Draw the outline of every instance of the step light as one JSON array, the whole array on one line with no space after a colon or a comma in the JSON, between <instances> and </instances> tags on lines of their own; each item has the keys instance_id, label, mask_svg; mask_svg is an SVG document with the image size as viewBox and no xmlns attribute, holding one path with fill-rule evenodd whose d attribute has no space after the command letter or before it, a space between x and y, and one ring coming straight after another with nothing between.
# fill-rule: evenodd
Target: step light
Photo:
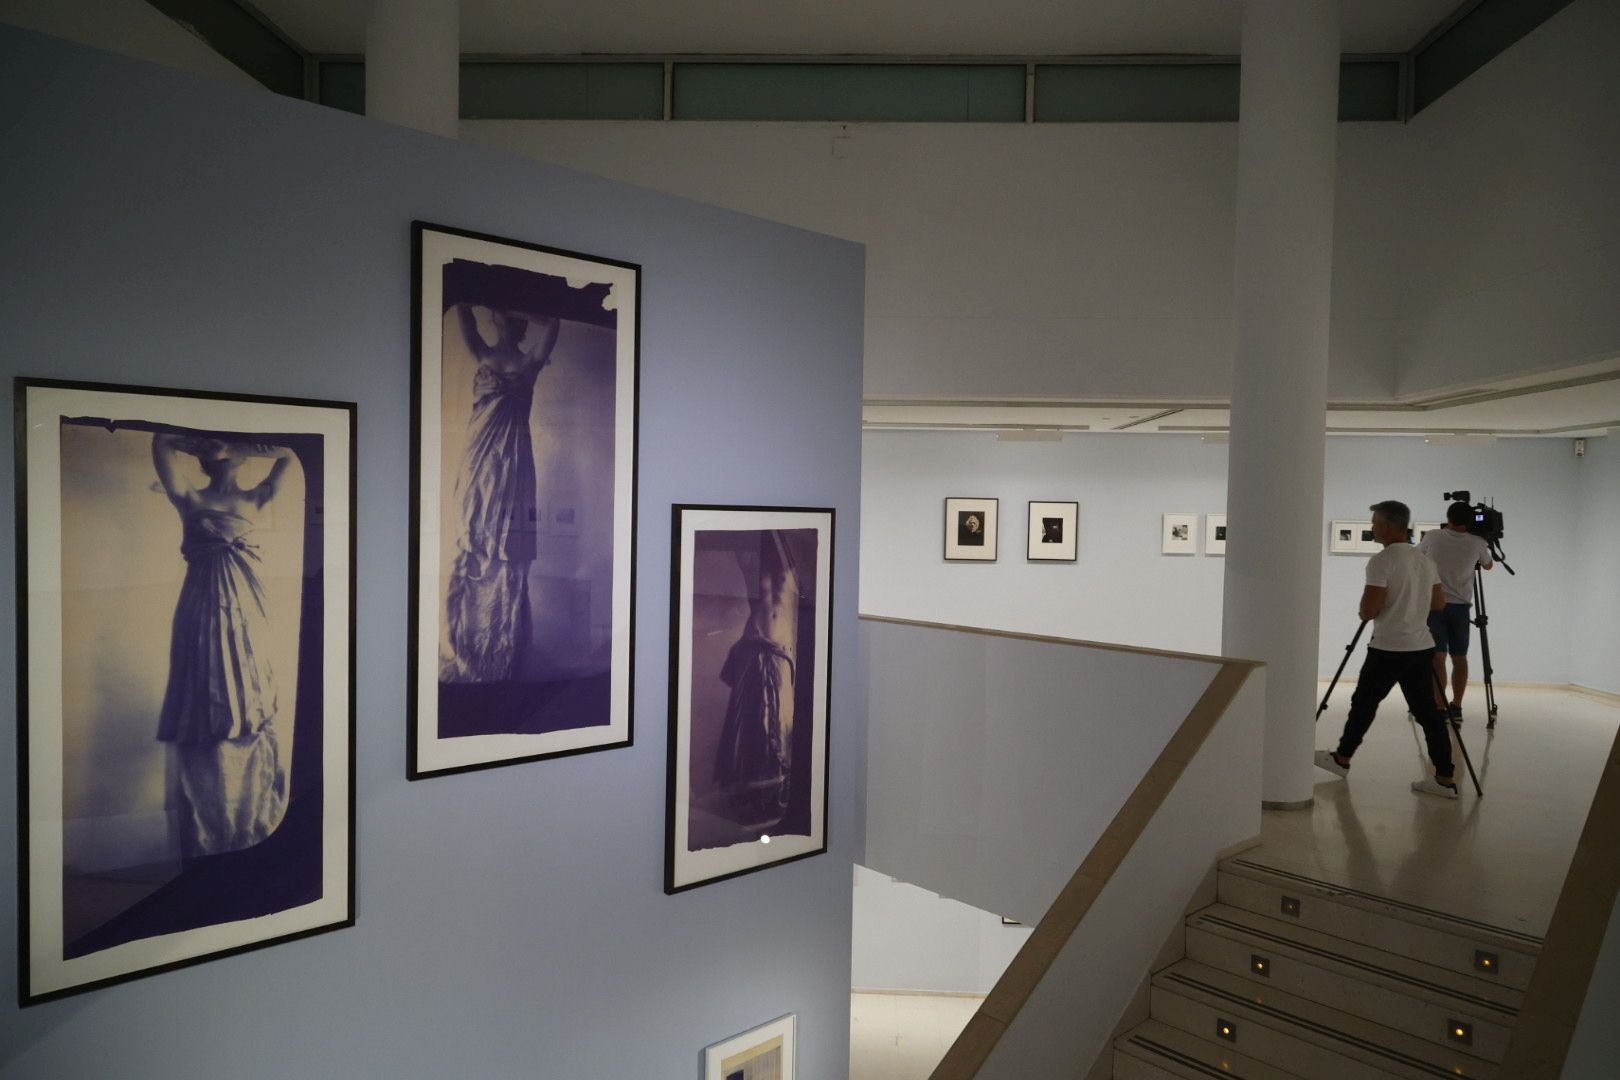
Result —
<instances>
[{"instance_id":1,"label":"step light","mask_svg":"<svg viewBox=\"0 0 1620 1080\"><path fill-rule=\"evenodd\" d=\"M1482 950L1476 950L1474 956L1474 969L1493 975L1498 974L1500 964L1498 955Z\"/></svg>"},{"instance_id":2,"label":"step light","mask_svg":"<svg viewBox=\"0 0 1620 1080\"><path fill-rule=\"evenodd\" d=\"M1281 910L1282 914L1296 918L1300 917L1301 911L1301 901L1297 898L1283 896L1281 899Z\"/></svg>"},{"instance_id":3,"label":"step light","mask_svg":"<svg viewBox=\"0 0 1620 1080\"><path fill-rule=\"evenodd\" d=\"M1472 1046L1472 1023L1454 1020L1448 1020L1447 1033L1448 1039L1452 1042L1467 1046Z\"/></svg>"},{"instance_id":4,"label":"step light","mask_svg":"<svg viewBox=\"0 0 1620 1080\"><path fill-rule=\"evenodd\" d=\"M1235 1025L1231 1022L1224 1019L1217 1019L1215 1030L1217 1037L1223 1040L1236 1043L1237 1035Z\"/></svg>"},{"instance_id":5,"label":"step light","mask_svg":"<svg viewBox=\"0 0 1620 1080\"><path fill-rule=\"evenodd\" d=\"M1269 978L1271 971L1269 960L1265 957L1258 955L1251 955L1250 965L1250 969L1253 974L1257 976Z\"/></svg>"}]
</instances>

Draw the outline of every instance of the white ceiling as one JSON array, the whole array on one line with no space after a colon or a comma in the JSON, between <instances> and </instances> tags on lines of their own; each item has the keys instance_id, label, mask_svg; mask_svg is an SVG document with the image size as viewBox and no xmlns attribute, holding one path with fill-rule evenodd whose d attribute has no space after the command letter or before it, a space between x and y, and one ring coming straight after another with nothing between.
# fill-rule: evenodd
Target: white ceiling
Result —
<instances>
[{"instance_id":1,"label":"white ceiling","mask_svg":"<svg viewBox=\"0 0 1620 1080\"><path fill-rule=\"evenodd\" d=\"M1238 54L1240 50L1239 0L933 0L621 0L598 3L556 0L461 0L462 52L502 54L636 53L969 55ZM1406 52L1456 9L1463 0L1344 0L1343 52ZM366 14L372 0L254 0L254 6L304 48L317 53L363 53Z\"/></svg>"}]
</instances>

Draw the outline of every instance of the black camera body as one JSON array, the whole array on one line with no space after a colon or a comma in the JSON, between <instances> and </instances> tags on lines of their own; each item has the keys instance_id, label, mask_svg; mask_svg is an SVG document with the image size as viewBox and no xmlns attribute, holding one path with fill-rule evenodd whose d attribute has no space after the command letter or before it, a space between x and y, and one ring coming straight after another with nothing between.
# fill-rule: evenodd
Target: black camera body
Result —
<instances>
[{"instance_id":1,"label":"black camera body","mask_svg":"<svg viewBox=\"0 0 1620 1080\"><path fill-rule=\"evenodd\" d=\"M1481 502L1471 504L1472 518L1467 531L1493 544L1501 540L1504 534L1504 520L1501 512ZM1471 493L1468 489L1443 493L1443 498L1449 502L1470 503Z\"/></svg>"}]
</instances>

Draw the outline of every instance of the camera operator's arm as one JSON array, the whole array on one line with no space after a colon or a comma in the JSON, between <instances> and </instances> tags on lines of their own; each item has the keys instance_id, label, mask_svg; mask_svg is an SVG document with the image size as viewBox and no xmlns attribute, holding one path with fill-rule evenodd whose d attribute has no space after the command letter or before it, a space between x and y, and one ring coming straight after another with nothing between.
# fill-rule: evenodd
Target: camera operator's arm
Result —
<instances>
[{"instance_id":1,"label":"camera operator's arm","mask_svg":"<svg viewBox=\"0 0 1620 1080\"><path fill-rule=\"evenodd\" d=\"M1430 608L1431 611L1441 611L1445 609L1446 603L1441 585L1437 582L1432 586Z\"/></svg>"},{"instance_id":2,"label":"camera operator's arm","mask_svg":"<svg viewBox=\"0 0 1620 1080\"><path fill-rule=\"evenodd\" d=\"M1359 611L1360 618L1363 622L1374 620L1382 610L1387 596L1387 586L1366 585L1360 602Z\"/></svg>"}]
</instances>

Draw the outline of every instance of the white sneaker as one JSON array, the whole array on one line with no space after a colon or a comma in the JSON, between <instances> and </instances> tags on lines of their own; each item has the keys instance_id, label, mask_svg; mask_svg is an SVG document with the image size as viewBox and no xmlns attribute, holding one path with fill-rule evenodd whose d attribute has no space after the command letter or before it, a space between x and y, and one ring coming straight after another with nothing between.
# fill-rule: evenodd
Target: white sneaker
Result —
<instances>
[{"instance_id":1,"label":"white sneaker","mask_svg":"<svg viewBox=\"0 0 1620 1080\"><path fill-rule=\"evenodd\" d=\"M1314 764L1318 767L1342 777L1347 777L1349 771L1347 766L1342 765L1335 760L1331 752L1326 750L1316 750L1314 757Z\"/></svg>"},{"instance_id":2,"label":"white sneaker","mask_svg":"<svg viewBox=\"0 0 1620 1080\"><path fill-rule=\"evenodd\" d=\"M1446 784L1431 777L1421 781L1416 781L1411 784L1411 789L1414 793L1425 794L1450 799L1457 799L1459 795L1459 789L1456 783Z\"/></svg>"}]
</instances>

